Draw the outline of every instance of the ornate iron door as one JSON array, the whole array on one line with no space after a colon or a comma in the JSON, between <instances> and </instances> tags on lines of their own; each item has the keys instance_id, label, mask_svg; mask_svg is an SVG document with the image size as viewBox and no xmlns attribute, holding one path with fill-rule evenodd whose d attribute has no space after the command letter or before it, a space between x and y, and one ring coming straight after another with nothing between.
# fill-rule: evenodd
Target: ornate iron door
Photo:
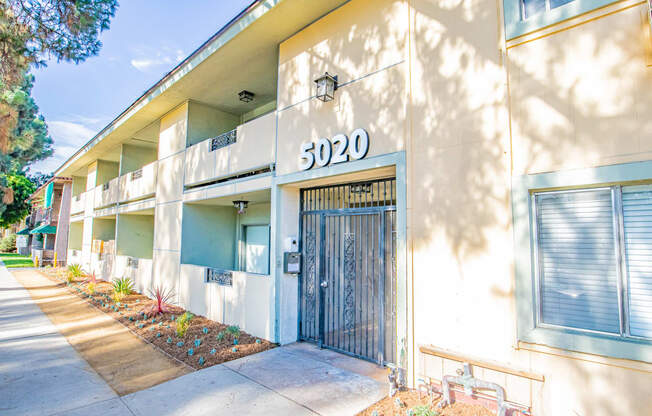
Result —
<instances>
[{"instance_id":1,"label":"ornate iron door","mask_svg":"<svg viewBox=\"0 0 652 416\"><path fill-rule=\"evenodd\" d=\"M303 257L302 273L300 279L300 329L301 339L318 343L322 347L330 348L358 357L384 364L396 362L396 266L395 262L396 244L394 192L394 179L306 190L302 191L301 242Z\"/></svg>"}]
</instances>

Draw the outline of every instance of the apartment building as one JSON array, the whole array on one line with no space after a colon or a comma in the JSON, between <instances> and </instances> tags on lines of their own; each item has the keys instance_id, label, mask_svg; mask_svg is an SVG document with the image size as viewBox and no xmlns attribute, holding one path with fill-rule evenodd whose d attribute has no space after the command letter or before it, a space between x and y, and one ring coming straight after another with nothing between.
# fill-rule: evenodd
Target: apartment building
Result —
<instances>
[{"instance_id":1,"label":"apartment building","mask_svg":"<svg viewBox=\"0 0 652 416\"><path fill-rule=\"evenodd\" d=\"M30 214L19 224L20 228L16 233L17 237L16 244L18 254L29 255L41 265L53 265L56 259L57 265L65 265L68 248L71 190L71 178L55 176L37 189L29 198L31 205Z\"/></svg>"},{"instance_id":2,"label":"apartment building","mask_svg":"<svg viewBox=\"0 0 652 416\"><path fill-rule=\"evenodd\" d=\"M299 340L405 370L411 387L455 374L463 362L472 363L474 377L502 386L510 408L534 415L647 415L652 413L652 262L647 255L652 249L652 124L645 115L651 104L652 59L648 4L633 0L506 0L502 1L384 0L257 0L139 98L55 172L73 178L68 257L107 279L130 276L142 293L159 284L175 290L177 302L192 311L282 344Z\"/></svg>"}]
</instances>

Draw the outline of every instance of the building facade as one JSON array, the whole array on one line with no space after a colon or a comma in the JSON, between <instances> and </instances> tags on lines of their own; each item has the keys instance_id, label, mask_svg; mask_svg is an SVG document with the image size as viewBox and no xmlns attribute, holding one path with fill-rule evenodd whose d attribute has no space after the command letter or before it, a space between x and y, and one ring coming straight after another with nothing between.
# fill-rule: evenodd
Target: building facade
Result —
<instances>
[{"instance_id":1,"label":"building facade","mask_svg":"<svg viewBox=\"0 0 652 416\"><path fill-rule=\"evenodd\" d=\"M104 278L131 277L143 294L158 284L175 290L178 303L194 312L282 344L304 339L360 358L405 368L409 386L455 374L461 362L474 362L474 376L501 385L512 408L538 415L652 414L652 298L651 227L646 223L652 214L652 123L644 116L651 104L652 59L648 4L639 1L573 0L436 1L432 0L260 0L249 7L143 95L66 162L56 174L73 177L67 262L80 264Z\"/></svg>"},{"instance_id":2,"label":"building facade","mask_svg":"<svg viewBox=\"0 0 652 416\"><path fill-rule=\"evenodd\" d=\"M69 226L72 183L71 178L55 176L37 189L29 198L31 205L30 215L24 219L24 227L17 232L17 252L26 255L30 255L34 261L41 265L58 265L65 266L68 249Z\"/></svg>"}]
</instances>

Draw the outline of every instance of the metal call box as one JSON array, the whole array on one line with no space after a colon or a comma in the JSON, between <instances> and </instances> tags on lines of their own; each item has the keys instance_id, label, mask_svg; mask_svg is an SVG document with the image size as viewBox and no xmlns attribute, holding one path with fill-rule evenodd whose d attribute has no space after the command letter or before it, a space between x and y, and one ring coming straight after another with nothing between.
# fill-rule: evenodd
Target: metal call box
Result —
<instances>
[{"instance_id":1,"label":"metal call box","mask_svg":"<svg viewBox=\"0 0 652 416\"><path fill-rule=\"evenodd\" d=\"M284 273L291 274L299 274L301 265L301 253L297 252L284 252L284 262L283 267Z\"/></svg>"}]
</instances>

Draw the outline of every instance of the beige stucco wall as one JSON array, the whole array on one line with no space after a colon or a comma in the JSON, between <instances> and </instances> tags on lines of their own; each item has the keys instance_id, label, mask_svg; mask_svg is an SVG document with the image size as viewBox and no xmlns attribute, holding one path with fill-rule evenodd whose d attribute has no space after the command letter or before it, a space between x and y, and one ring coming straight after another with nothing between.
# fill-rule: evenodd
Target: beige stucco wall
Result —
<instances>
[{"instance_id":1,"label":"beige stucco wall","mask_svg":"<svg viewBox=\"0 0 652 416\"><path fill-rule=\"evenodd\" d=\"M652 159L652 121L648 115L652 104L652 71L647 65L649 51L648 24L645 14L647 6L641 3L624 2L556 27L558 31L536 39L526 39L526 43L518 43L508 49L509 77L511 96L514 163L514 175L646 160Z\"/></svg>"},{"instance_id":2,"label":"beige stucco wall","mask_svg":"<svg viewBox=\"0 0 652 416\"><path fill-rule=\"evenodd\" d=\"M350 135L357 127L366 129L370 137L370 149L367 157L404 149L407 130L406 118L408 91L406 83L407 31L408 21L407 2L395 0L357 0L344 5L281 44L279 62L277 174L281 175L298 171L301 143L315 141L323 137L330 138L339 133ZM339 84L350 83L338 89L335 100L327 103L314 99L304 101L314 94L314 79L326 72L337 75Z\"/></svg>"}]
</instances>

